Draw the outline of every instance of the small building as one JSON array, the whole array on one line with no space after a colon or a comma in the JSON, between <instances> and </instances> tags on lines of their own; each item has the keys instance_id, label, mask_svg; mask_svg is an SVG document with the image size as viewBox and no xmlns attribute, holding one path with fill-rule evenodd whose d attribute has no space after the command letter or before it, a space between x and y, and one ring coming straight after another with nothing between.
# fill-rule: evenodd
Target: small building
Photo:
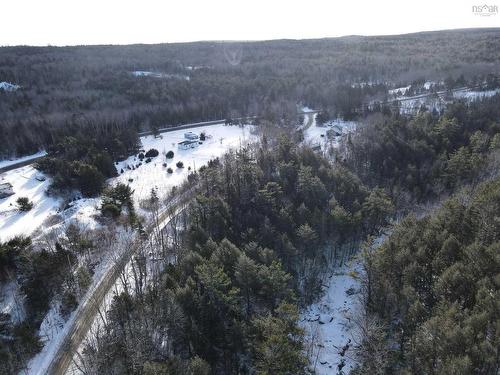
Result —
<instances>
[{"instance_id":1,"label":"small building","mask_svg":"<svg viewBox=\"0 0 500 375\"><path fill-rule=\"evenodd\" d=\"M8 183L0 183L0 199L1 199L5 198L14 194L13 188L11 184L7 182Z\"/></svg>"},{"instance_id":2,"label":"small building","mask_svg":"<svg viewBox=\"0 0 500 375\"><path fill-rule=\"evenodd\" d=\"M196 140L200 137L198 135L192 132L188 132L184 134L184 138L188 140Z\"/></svg>"},{"instance_id":3,"label":"small building","mask_svg":"<svg viewBox=\"0 0 500 375\"><path fill-rule=\"evenodd\" d=\"M198 147L198 141L196 140L187 140L178 143L178 149L181 150L186 150Z\"/></svg>"},{"instance_id":4,"label":"small building","mask_svg":"<svg viewBox=\"0 0 500 375\"><path fill-rule=\"evenodd\" d=\"M332 128L332 129L335 133L336 136L339 136L343 134L343 128L341 126L337 125L333 125Z\"/></svg>"}]
</instances>

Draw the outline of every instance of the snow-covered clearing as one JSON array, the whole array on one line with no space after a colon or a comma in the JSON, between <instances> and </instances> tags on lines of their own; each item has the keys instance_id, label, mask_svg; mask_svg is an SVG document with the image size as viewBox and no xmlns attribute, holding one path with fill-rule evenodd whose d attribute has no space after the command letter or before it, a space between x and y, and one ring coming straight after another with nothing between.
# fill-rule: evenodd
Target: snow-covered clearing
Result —
<instances>
[{"instance_id":1,"label":"snow-covered clearing","mask_svg":"<svg viewBox=\"0 0 500 375\"><path fill-rule=\"evenodd\" d=\"M428 96L424 97L419 97L411 98L399 101L399 105L400 113L408 114L412 114L418 112L423 106L431 111L435 109L439 111L445 108L446 104L444 100L437 96L435 97Z\"/></svg>"},{"instance_id":2,"label":"snow-covered clearing","mask_svg":"<svg viewBox=\"0 0 500 375\"><path fill-rule=\"evenodd\" d=\"M494 89L496 90L478 91L474 90L464 91L458 91L453 93L453 96L456 98L471 100L482 98L490 97L500 93L500 89Z\"/></svg>"},{"instance_id":3,"label":"snow-covered clearing","mask_svg":"<svg viewBox=\"0 0 500 375\"><path fill-rule=\"evenodd\" d=\"M314 117L313 123L308 127L304 129L304 143L316 150L320 150L324 153L328 151L330 147L333 148L337 148L341 137L355 130L356 128L356 123L352 121L345 121L341 119L337 119L329 121L321 126L318 126Z\"/></svg>"},{"instance_id":4,"label":"snow-covered clearing","mask_svg":"<svg viewBox=\"0 0 500 375\"><path fill-rule=\"evenodd\" d=\"M210 126L197 128L189 130L178 130L161 134L158 138L151 136L141 137L142 147L146 151L152 148L157 149L160 154L148 163L143 160L142 165L134 170L127 169L140 163L138 156L132 156L116 165L118 172L125 171L116 178L111 183L121 182L130 185L134 192L136 202L149 197L152 189L156 189L159 196L163 197L169 193L174 186L178 186L187 179L188 174L206 164L210 160L221 156L230 149L256 141L257 137L253 134L255 127L250 125L242 126L227 126L223 124L219 124ZM194 149L178 150L178 143L184 140L184 134L190 131L198 135L203 132L208 137ZM174 158L168 160L165 155L169 151L174 151ZM183 162L184 168L177 168L177 162ZM167 171L168 167L174 171L170 175Z\"/></svg>"},{"instance_id":5,"label":"snow-covered clearing","mask_svg":"<svg viewBox=\"0 0 500 375\"><path fill-rule=\"evenodd\" d=\"M29 235L42 225L45 220L50 216L56 214L62 201L57 198L47 196L45 192L50 184L51 179L47 178L43 181L36 180L41 174L31 166L26 166L6 172L0 176L0 183L8 182L12 185L15 194L0 200L0 240L5 241L17 235ZM16 200L20 197L26 197L34 204L32 209L27 212L21 212L17 210Z\"/></svg>"},{"instance_id":6,"label":"snow-covered clearing","mask_svg":"<svg viewBox=\"0 0 500 375\"><path fill-rule=\"evenodd\" d=\"M40 151L36 153L35 154L29 155L23 157L10 159L0 160L0 168L4 168L10 166L14 164L20 163L32 160L46 155L46 151Z\"/></svg>"},{"instance_id":7,"label":"snow-covered clearing","mask_svg":"<svg viewBox=\"0 0 500 375\"><path fill-rule=\"evenodd\" d=\"M360 288L359 274L361 266L358 260L353 261L335 270L330 270L324 281L324 293L320 300L310 306L301 314L300 323L306 332L306 340L312 366L318 375L327 375L336 374L341 370L347 374L354 366L352 354L354 343L354 324L353 319L358 308L358 299Z\"/></svg>"},{"instance_id":8,"label":"snow-covered clearing","mask_svg":"<svg viewBox=\"0 0 500 375\"><path fill-rule=\"evenodd\" d=\"M15 91L21 87L18 85L7 82L3 81L5 82L0 82L0 89L8 92L11 91Z\"/></svg>"}]
</instances>

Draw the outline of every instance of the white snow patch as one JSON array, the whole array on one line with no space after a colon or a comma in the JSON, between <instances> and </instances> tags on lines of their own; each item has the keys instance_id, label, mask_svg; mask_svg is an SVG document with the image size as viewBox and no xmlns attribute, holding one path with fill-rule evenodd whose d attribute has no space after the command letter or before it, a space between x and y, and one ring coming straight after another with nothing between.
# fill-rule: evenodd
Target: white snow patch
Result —
<instances>
[{"instance_id":1,"label":"white snow patch","mask_svg":"<svg viewBox=\"0 0 500 375\"><path fill-rule=\"evenodd\" d=\"M405 95L407 91L411 88L411 85L408 85L408 86L392 89L388 90L389 95L394 95L396 96Z\"/></svg>"},{"instance_id":2,"label":"white snow patch","mask_svg":"<svg viewBox=\"0 0 500 375\"><path fill-rule=\"evenodd\" d=\"M431 90L430 89L434 84L435 86L435 82L431 81L426 81L423 86L425 86L423 87L427 90Z\"/></svg>"},{"instance_id":3,"label":"white snow patch","mask_svg":"<svg viewBox=\"0 0 500 375\"><path fill-rule=\"evenodd\" d=\"M132 74L136 77L143 77L164 78L175 78L187 80L189 81L190 77L185 75L173 74L164 73L160 72L144 71L133 71Z\"/></svg>"},{"instance_id":4,"label":"white snow patch","mask_svg":"<svg viewBox=\"0 0 500 375\"><path fill-rule=\"evenodd\" d=\"M221 156L231 148L236 148L258 139L253 134L254 126L248 125L242 127L219 124L210 126L191 129L195 134L206 133L207 139L193 149L185 150L178 150L178 143L184 140L185 129L164 133L159 137L149 136L141 137L142 147L146 151L152 148L159 150L159 156L152 158L151 163L145 163L145 158L141 166L132 171L127 168L137 165L140 161L136 156L132 156L116 165L117 170L120 174L122 168L124 172L111 181L129 184L134 191L134 197L136 201L150 197L151 189L155 188L160 197L164 196L169 193L173 186L177 186L184 182L189 173L198 169L210 160ZM174 159L167 159L165 155L169 151L174 151ZM180 161L184 163L184 168L177 168L176 164ZM167 172L168 168L173 170L172 175Z\"/></svg>"},{"instance_id":5,"label":"white snow patch","mask_svg":"<svg viewBox=\"0 0 500 375\"><path fill-rule=\"evenodd\" d=\"M18 90L21 87L18 85L7 82L3 81L5 82L0 82L0 89L2 89L5 91L11 92L14 91Z\"/></svg>"},{"instance_id":6,"label":"white snow patch","mask_svg":"<svg viewBox=\"0 0 500 375\"><path fill-rule=\"evenodd\" d=\"M50 215L57 213L61 200L47 195L46 190L52 181L49 177L44 181L37 180L41 173L31 166L27 166L6 172L0 176L0 183L8 182L13 186L14 194L6 198L0 200L0 240L3 241L10 239L18 235L29 235L35 231ZM33 208L27 212L22 212L18 211L16 201L20 197L27 197L33 204Z\"/></svg>"},{"instance_id":7,"label":"white snow patch","mask_svg":"<svg viewBox=\"0 0 500 375\"><path fill-rule=\"evenodd\" d=\"M21 322L25 316L25 312L23 302L24 297L20 291L19 285L15 279L7 281L0 286L0 312L4 314L10 314L12 323L16 323Z\"/></svg>"},{"instance_id":8,"label":"white snow patch","mask_svg":"<svg viewBox=\"0 0 500 375\"><path fill-rule=\"evenodd\" d=\"M309 353L311 362L316 374L321 375L329 375L338 373L340 365L343 372L347 374L353 369L354 363L352 356L354 325L352 320L358 308L357 304L360 287L359 279L353 276L358 275L361 266L358 260L335 270L324 282L325 286L325 293L317 302L309 306L301 315L300 324L306 331L306 340L310 347Z\"/></svg>"},{"instance_id":9,"label":"white snow patch","mask_svg":"<svg viewBox=\"0 0 500 375\"><path fill-rule=\"evenodd\" d=\"M40 375L45 374L50 363L65 336L70 325L69 322L74 320L76 314L76 310L71 313L68 319L66 322L60 314L60 302L52 303L49 311L42 322L40 327L39 334L41 339L44 343L42 350L33 357L28 363L26 369L22 372L31 375Z\"/></svg>"},{"instance_id":10,"label":"white snow patch","mask_svg":"<svg viewBox=\"0 0 500 375\"><path fill-rule=\"evenodd\" d=\"M496 90L478 91L473 90L467 91L458 91L453 93L454 98L461 98L469 100L473 100L479 98L491 97L499 93L500 93L500 89L494 89Z\"/></svg>"}]
</instances>

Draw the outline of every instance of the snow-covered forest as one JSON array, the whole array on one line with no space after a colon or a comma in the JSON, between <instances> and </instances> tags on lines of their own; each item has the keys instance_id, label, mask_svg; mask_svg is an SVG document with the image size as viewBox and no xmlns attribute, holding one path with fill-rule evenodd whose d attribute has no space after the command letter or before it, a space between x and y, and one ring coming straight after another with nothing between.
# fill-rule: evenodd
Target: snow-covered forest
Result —
<instances>
[{"instance_id":1,"label":"snow-covered forest","mask_svg":"<svg viewBox=\"0 0 500 375\"><path fill-rule=\"evenodd\" d=\"M297 374L497 374L500 368L498 329L500 215L500 90L497 28L466 31L461 30L396 36L237 43L208 42L146 46L0 47L0 309L0 374L215 374L282 375ZM241 59L233 65L220 55L221 48L234 50Z\"/></svg>"}]
</instances>

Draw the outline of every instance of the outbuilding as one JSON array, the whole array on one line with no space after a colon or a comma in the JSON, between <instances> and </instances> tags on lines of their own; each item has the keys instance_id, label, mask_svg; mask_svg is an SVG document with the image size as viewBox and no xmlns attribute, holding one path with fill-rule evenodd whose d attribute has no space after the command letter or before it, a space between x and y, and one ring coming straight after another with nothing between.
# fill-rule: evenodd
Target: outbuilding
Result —
<instances>
[{"instance_id":1,"label":"outbuilding","mask_svg":"<svg viewBox=\"0 0 500 375\"><path fill-rule=\"evenodd\" d=\"M178 143L178 149L181 150L186 150L198 147L198 141L196 140L187 140Z\"/></svg>"},{"instance_id":2,"label":"outbuilding","mask_svg":"<svg viewBox=\"0 0 500 375\"><path fill-rule=\"evenodd\" d=\"M192 132L187 132L184 134L184 138L188 140L196 140L200 137L198 135Z\"/></svg>"}]
</instances>

